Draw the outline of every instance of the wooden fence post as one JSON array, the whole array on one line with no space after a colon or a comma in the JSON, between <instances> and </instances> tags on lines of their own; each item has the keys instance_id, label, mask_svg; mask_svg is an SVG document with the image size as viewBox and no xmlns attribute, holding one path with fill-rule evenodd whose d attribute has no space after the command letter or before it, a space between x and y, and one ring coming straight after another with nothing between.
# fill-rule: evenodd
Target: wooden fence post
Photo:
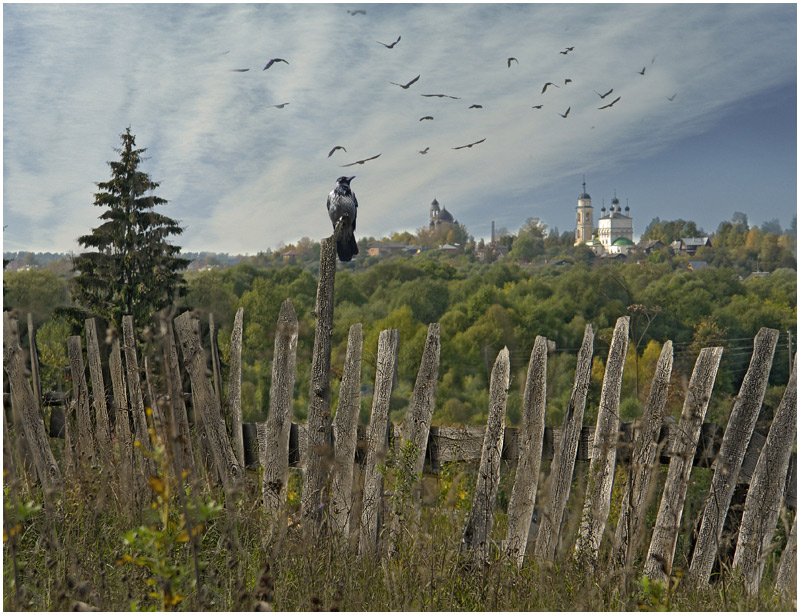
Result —
<instances>
[{"instance_id":1,"label":"wooden fence post","mask_svg":"<svg viewBox=\"0 0 800 615\"><path fill-rule=\"evenodd\" d=\"M545 420L547 353L547 339L537 335L530 357L523 400L522 424L519 440L519 453L514 484L508 506L508 527L506 553L521 568L523 564L531 521L535 504L541 463Z\"/></svg>"},{"instance_id":2,"label":"wooden fence post","mask_svg":"<svg viewBox=\"0 0 800 615\"><path fill-rule=\"evenodd\" d=\"M106 466L111 467L113 457L110 424L106 401L106 392L103 375L95 318L85 320L85 327L87 354L92 385L96 425L95 430L100 456Z\"/></svg>"},{"instance_id":3,"label":"wooden fence post","mask_svg":"<svg viewBox=\"0 0 800 615\"><path fill-rule=\"evenodd\" d=\"M310 382L308 419L306 423L308 444L303 462L303 481L301 499L301 513L303 518L318 522L322 519L323 492L326 476L323 459L331 447L330 386L331 340L333 325L334 295L336 264L335 238L341 227L341 220L337 225L333 235L322 240L320 247L320 258L319 277L315 310L316 323Z\"/></svg>"},{"instance_id":4,"label":"wooden fence post","mask_svg":"<svg viewBox=\"0 0 800 615\"><path fill-rule=\"evenodd\" d=\"M368 432L368 444L363 493L358 552L363 557L374 555L379 533L379 519L383 496L383 476L380 469L386 458L389 421L389 406L396 367L399 336L396 329L381 330L379 338L375 381L372 408Z\"/></svg>"},{"instance_id":5,"label":"wooden fence post","mask_svg":"<svg viewBox=\"0 0 800 615\"><path fill-rule=\"evenodd\" d=\"M180 341L184 363L190 378L196 404L195 409L201 416L211 450L215 467L227 494L234 492L244 476L244 469L238 463L232 449L221 413L219 402L205 373L205 357L199 338L195 333L191 313L187 311L174 319L174 325Z\"/></svg>"},{"instance_id":6,"label":"wooden fence post","mask_svg":"<svg viewBox=\"0 0 800 615\"><path fill-rule=\"evenodd\" d=\"M795 515L786 546L781 556L780 562L776 579L776 589L788 597L796 599L797 591L797 574L796 576L797 564L796 560L797 554L797 515Z\"/></svg>"},{"instance_id":7,"label":"wooden fence post","mask_svg":"<svg viewBox=\"0 0 800 615\"><path fill-rule=\"evenodd\" d=\"M239 307L236 313L231 338L231 357L230 372L228 382L228 391L227 404L231 417L231 428L234 452L239 463L243 467L245 466L242 424L241 384L242 377L241 364L243 325L243 308Z\"/></svg>"},{"instance_id":8,"label":"wooden fence post","mask_svg":"<svg viewBox=\"0 0 800 615\"><path fill-rule=\"evenodd\" d=\"M686 395L679 424L677 441L675 445L676 455L671 458L658 513L644 567L644 574L651 578L665 583L669 581L678 534L689 478L702 425L723 351L721 347L702 349L696 362Z\"/></svg>"},{"instance_id":9,"label":"wooden fence post","mask_svg":"<svg viewBox=\"0 0 800 615\"><path fill-rule=\"evenodd\" d=\"M601 393L591 459L588 472L588 480L579 532L575 547L575 556L586 560L593 565L597 563L599 550L609 513L616 460L616 454L620 428L619 407L623 373L629 338L629 316L618 317L615 327L609 351Z\"/></svg>"},{"instance_id":10,"label":"wooden fence post","mask_svg":"<svg viewBox=\"0 0 800 615\"><path fill-rule=\"evenodd\" d=\"M152 447L149 435L141 387L139 366L136 349L136 340L134 330L133 316L125 315L122 320L123 326L123 340L126 368L126 380L128 387L130 409L133 416L135 441L147 452L152 452ZM155 475L155 464L151 456L139 455L141 476Z\"/></svg>"},{"instance_id":11,"label":"wooden fence post","mask_svg":"<svg viewBox=\"0 0 800 615\"><path fill-rule=\"evenodd\" d=\"M554 561L559 544L562 525L567 505L582 427L582 423L591 372L594 332L591 324L586 324L582 345L578 354L574 385L566 411L563 425L561 443L552 460L547 508L541 518L535 549L535 557L542 561Z\"/></svg>"},{"instance_id":12,"label":"wooden fence post","mask_svg":"<svg viewBox=\"0 0 800 615\"><path fill-rule=\"evenodd\" d=\"M756 423L766 390L779 332L774 329L762 328L755 337L753 353L748 370L743 380L731 413L716 462L714 474L706 502L689 572L689 579L696 585L707 584L718 549L723 527L742 463Z\"/></svg>"},{"instance_id":13,"label":"wooden fence post","mask_svg":"<svg viewBox=\"0 0 800 615\"><path fill-rule=\"evenodd\" d=\"M181 462L181 467L196 475L196 471L191 436L189 428L187 411L183 396L183 387L175 340L175 336L173 326L169 319L165 319L164 326L166 330L166 361L168 378L170 386L170 396L172 412L171 417L173 431L172 435L179 443Z\"/></svg>"},{"instance_id":14,"label":"wooden fence post","mask_svg":"<svg viewBox=\"0 0 800 615\"><path fill-rule=\"evenodd\" d=\"M27 317L28 336L29 340L31 371L33 387L33 393L39 412L43 417L42 396L40 377L40 369L38 357L38 353L35 341L35 330L33 324L32 314L28 312Z\"/></svg>"},{"instance_id":15,"label":"wooden fence post","mask_svg":"<svg viewBox=\"0 0 800 615\"><path fill-rule=\"evenodd\" d=\"M644 520L651 481L656 465L656 457L659 447L658 441L669 391L669 385L673 364L673 351L672 342L668 340L663 346L655 371L641 424L636 430L629 465L629 475L620 509L620 515L616 528L612 563L612 567L624 568L627 573L638 550L644 527Z\"/></svg>"},{"instance_id":16,"label":"wooden fence post","mask_svg":"<svg viewBox=\"0 0 800 615\"><path fill-rule=\"evenodd\" d=\"M507 396L510 378L510 362L508 348L504 347L500 352L493 366L490 383L490 402L489 413L472 505L469 517L464 533L464 542L468 550L472 552L473 563L478 564L486 562L489 556L489 545L496 498L499 485L501 457L504 437Z\"/></svg>"},{"instance_id":17,"label":"wooden fence post","mask_svg":"<svg viewBox=\"0 0 800 615\"><path fill-rule=\"evenodd\" d=\"M43 421L35 402L32 388L25 375L24 362L18 336L13 331L12 319L8 313L3 312L3 366L8 375L13 400L18 408L23 432L28 445L39 480L46 495L61 486L62 479L61 472L52 454Z\"/></svg>"},{"instance_id":18,"label":"wooden fence post","mask_svg":"<svg viewBox=\"0 0 800 615\"><path fill-rule=\"evenodd\" d=\"M71 371L73 390L73 398L76 402L77 450L78 470L82 475L88 467L94 466L97 461L97 456L94 443L94 431L90 414L88 389L85 376L85 368L82 355L82 346L80 336L70 336L66 339Z\"/></svg>"},{"instance_id":19,"label":"wooden fence post","mask_svg":"<svg viewBox=\"0 0 800 615\"><path fill-rule=\"evenodd\" d=\"M133 436L131 432L131 425L129 408L127 399L124 369L122 364L120 344L119 339L114 339L109 357L109 369L112 381L114 401L115 423L115 432L119 448L120 462L120 489L122 496L123 510L131 511L134 506L136 499L136 492L134 486L134 467Z\"/></svg>"},{"instance_id":20,"label":"wooden fence post","mask_svg":"<svg viewBox=\"0 0 800 615\"><path fill-rule=\"evenodd\" d=\"M361 362L363 341L362 323L352 324L349 330L347 349L337 409L332 425L334 437L334 454L335 460L331 477L331 521L333 532L348 539L355 522L352 518L352 492L355 454L357 443L357 430L360 407Z\"/></svg>"},{"instance_id":21,"label":"wooden fence post","mask_svg":"<svg viewBox=\"0 0 800 615\"><path fill-rule=\"evenodd\" d=\"M797 404L797 374L795 357L792 372L783 397L777 410L750 482L732 567L740 569L745 582L745 589L748 594L756 593L760 583L766 557L770 551L770 545L782 503L789 461L796 440Z\"/></svg>"},{"instance_id":22,"label":"wooden fence post","mask_svg":"<svg viewBox=\"0 0 800 615\"><path fill-rule=\"evenodd\" d=\"M293 392L296 378L296 355L298 336L298 320L291 300L287 298L281 306L276 329L274 346L269 416L266 422L257 424L257 435L259 443L259 456L263 470L262 485L263 502L268 511L277 514L285 504L288 487L289 440L291 424Z\"/></svg>"},{"instance_id":23,"label":"wooden fence post","mask_svg":"<svg viewBox=\"0 0 800 615\"><path fill-rule=\"evenodd\" d=\"M221 365L218 346L218 329L216 326L213 312L209 312L209 332L213 378L213 388L222 411L222 392L221 369ZM224 421L224 413L223 418Z\"/></svg>"}]
</instances>

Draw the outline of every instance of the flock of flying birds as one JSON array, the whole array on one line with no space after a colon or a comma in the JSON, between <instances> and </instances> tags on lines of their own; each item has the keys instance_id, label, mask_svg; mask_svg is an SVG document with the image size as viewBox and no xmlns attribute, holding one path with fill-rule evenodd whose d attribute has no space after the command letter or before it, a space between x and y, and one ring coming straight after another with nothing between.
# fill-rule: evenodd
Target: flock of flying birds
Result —
<instances>
[{"instance_id":1,"label":"flock of flying birds","mask_svg":"<svg viewBox=\"0 0 800 615\"><path fill-rule=\"evenodd\" d=\"M388 83L407 90L420 80L420 74L404 84L391 81ZM541 92L542 96L551 86L556 88L565 87L573 82L571 78L565 78L563 87L549 81L544 84ZM278 63L290 64L284 58L271 58L261 70L265 71ZM381 153L379 154L341 166L346 167L360 165L380 157ZM456 150L471 148L486 141L485 137L477 141L467 144L450 148ZM611 101L597 108L599 110L610 109L622 99L621 94ZM422 97L434 97L460 100L460 97L444 94L421 94ZM376 42L388 49L393 49L403 38L399 35L393 43ZM350 16L366 15L366 10L359 9L346 11ZM614 92L613 87L603 94L593 90L603 101ZM330 158L338 149L347 152L344 146L335 145L326 156ZM512 61L519 65L517 57L507 57L507 68L512 68ZM575 46L570 46L557 53L565 56L574 50ZM563 113L557 112L560 117L567 119L571 110L571 105ZM275 108L282 109L291 103L285 103L270 105ZM419 121L434 120L434 116L428 115L419 118ZM473 104L467 109L483 109L482 104ZM639 71L634 71L644 77L647 67L646 65ZM234 72L248 72L249 68L230 69ZM677 97L677 92L665 98L671 102ZM530 108L539 110L543 109L544 104L537 104ZM424 155L428 153L431 148L425 147L419 154ZM655 55L652 59L651 64L655 62Z\"/></svg>"}]
</instances>

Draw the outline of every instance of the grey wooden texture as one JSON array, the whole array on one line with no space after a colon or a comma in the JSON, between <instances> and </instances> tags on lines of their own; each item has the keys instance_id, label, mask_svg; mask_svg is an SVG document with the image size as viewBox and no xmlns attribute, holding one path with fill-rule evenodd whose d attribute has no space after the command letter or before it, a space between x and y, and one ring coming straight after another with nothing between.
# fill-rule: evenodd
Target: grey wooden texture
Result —
<instances>
[{"instance_id":1,"label":"grey wooden texture","mask_svg":"<svg viewBox=\"0 0 800 615\"><path fill-rule=\"evenodd\" d=\"M742 573L746 593L752 594L757 592L763 571L766 556L772 551L771 543L782 503L792 449L796 444L797 402L796 355L789 382L774 418L751 479L741 523L733 564Z\"/></svg>"},{"instance_id":2,"label":"grey wooden texture","mask_svg":"<svg viewBox=\"0 0 800 615\"><path fill-rule=\"evenodd\" d=\"M593 564L597 562L600 546L610 510L612 489L616 464L616 455L620 429L619 407L623 372L628 347L629 329L629 316L622 316L617 320L611 342L602 386L591 459L589 466L586 491L578 536L575 547L576 556Z\"/></svg>"},{"instance_id":3,"label":"grey wooden texture","mask_svg":"<svg viewBox=\"0 0 800 615\"><path fill-rule=\"evenodd\" d=\"M303 482L301 496L301 513L303 517L317 523L322 519L322 508L324 504L324 490L327 473L325 467L325 458L331 456L332 446L330 399L331 336L333 328L334 295L336 264L335 232L332 236L323 239L320 246L320 257L319 276L315 308L316 324L311 368L307 428L307 433L309 445L305 452L303 463ZM339 233L342 221L336 225Z\"/></svg>"},{"instance_id":4,"label":"grey wooden texture","mask_svg":"<svg viewBox=\"0 0 800 615\"><path fill-rule=\"evenodd\" d=\"M14 454L11 445L11 439L9 435L6 414L3 410L3 472L4 482L12 491L17 481L17 476L16 465L14 461Z\"/></svg>"},{"instance_id":5,"label":"grey wooden texture","mask_svg":"<svg viewBox=\"0 0 800 615\"><path fill-rule=\"evenodd\" d=\"M36 345L36 333L34 327L32 314L28 312L27 317L28 336L30 352L31 378L34 397L40 414L44 416L42 410L42 395L40 377L40 367L38 357L38 353Z\"/></svg>"},{"instance_id":6,"label":"grey wooden texture","mask_svg":"<svg viewBox=\"0 0 800 615\"><path fill-rule=\"evenodd\" d=\"M650 493L651 480L658 465L656 457L659 449L659 436L663 422L673 364L673 353L672 342L668 340L663 346L658 360L641 422L634 429L633 447L628 468L628 479L620 508L620 515L616 527L612 561L613 566L629 570L638 551L644 529L644 519Z\"/></svg>"},{"instance_id":7,"label":"grey wooden texture","mask_svg":"<svg viewBox=\"0 0 800 615\"><path fill-rule=\"evenodd\" d=\"M331 513L330 519L332 530L339 535L349 539L351 531L357 520L353 518L352 499L355 454L357 443L358 422L360 407L360 393L363 338L362 323L352 324L349 330L347 349L337 408L332 425L334 441L334 463L331 473L331 499L330 503Z\"/></svg>"},{"instance_id":8,"label":"grey wooden texture","mask_svg":"<svg viewBox=\"0 0 800 615\"><path fill-rule=\"evenodd\" d=\"M385 463L388 445L387 438L389 423L389 406L396 368L399 337L397 329L386 329L379 334L376 371L372 406L368 434L368 443L362 502L358 550L360 557L375 555L379 532L379 520L383 498L383 475L380 470L380 466Z\"/></svg>"},{"instance_id":9,"label":"grey wooden texture","mask_svg":"<svg viewBox=\"0 0 800 615\"><path fill-rule=\"evenodd\" d=\"M753 354L746 374L742 382L728 421L718 457L715 463L715 471L706 501L689 571L689 580L698 585L707 584L716 556L725 521L733 492L738 480L739 472L759 414L767 386L779 332L774 329L762 328L755 337Z\"/></svg>"},{"instance_id":10,"label":"grey wooden texture","mask_svg":"<svg viewBox=\"0 0 800 615\"><path fill-rule=\"evenodd\" d=\"M87 357L92 386L94 414L95 420L95 433L98 450L105 466L110 467L112 460L112 444L110 423L106 400L106 390L104 379L95 319L91 318L85 321L85 329Z\"/></svg>"},{"instance_id":11,"label":"grey wooden texture","mask_svg":"<svg viewBox=\"0 0 800 615\"><path fill-rule=\"evenodd\" d=\"M127 397L125 377L119 339L114 339L109 356L109 366L114 400L115 432L119 450L119 457L120 499L123 505L123 509L133 510L135 506L134 473L135 463L134 458L133 435L130 427L131 419Z\"/></svg>"},{"instance_id":12,"label":"grey wooden texture","mask_svg":"<svg viewBox=\"0 0 800 615\"><path fill-rule=\"evenodd\" d=\"M214 315L211 311L209 314L209 333L211 353L211 357L213 376L213 388L219 404L222 410L222 393L221 366L218 345L218 329L215 323Z\"/></svg>"},{"instance_id":13,"label":"grey wooden texture","mask_svg":"<svg viewBox=\"0 0 800 615\"><path fill-rule=\"evenodd\" d=\"M791 598L796 599L797 591L797 516L795 515L786 546L781 556L778 570L776 578L776 588L781 592Z\"/></svg>"},{"instance_id":14,"label":"grey wooden texture","mask_svg":"<svg viewBox=\"0 0 800 615\"><path fill-rule=\"evenodd\" d=\"M679 454L671 458L658 513L644 567L644 574L654 580L668 582L671 571L684 503L695 452L721 358L723 349L719 347L702 349L696 362L689 384L679 424Z\"/></svg>"},{"instance_id":15,"label":"grey wooden texture","mask_svg":"<svg viewBox=\"0 0 800 615\"><path fill-rule=\"evenodd\" d=\"M519 567L523 565L528 536L535 503L541 465L545 417L546 395L547 341L543 336L536 336L529 362L525 388L523 396L522 425L519 431L519 454L514 483L507 510L508 522L506 553Z\"/></svg>"},{"instance_id":16,"label":"grey wooden texture","mask_svg":"<svg viewBox=\"0 0 800 615\"><path fill-rule=\"evenodd\" d=\"M134 330L133 316L125 315L122 320L123 326L123 341L126 369L126 380L128 387L129 405L133 417L134 431L134 439L148 453L152 452L152 445L150 440L141 387L139 366L136 348L136 340ZM147 455L138 456L142 476L147 476L155 474L155 465L151 457Z\"/></svg>"},{"instance_id":17,"label":"grey wooden texture","mask_svg":"<svg viewBox=\"0 0 800 615\"><path fill-rule=\"evenodd\" d=\"M94 431L90 413L88 388L85 376L85 369L82 352L81 336L68 336L67 341L67 349L71 370L73 398L76 402L76 448L78 464L78 470L82 472L96 464L98 460L94 442Z\"/></svg>"},{"instance_id":18,"label":"grey wooden texture","mask_svg":"<svg viewBox=\"0 0 800 615\"><path fill-rule=\"evenodd\" d=\"M488 560L489 554L490 538L500 477L500 469L505 423L507 397L510 375L509 350L505 346L499 353L491 371L489 410L481 458L479 465L472 505L464 533L464 544L471 553L473 562L482 564Z\"/></svg>"},{"instance_id":19,"label":"grey wooden texture","mask_svg":"<svg viewBox=\"0 0 800 615\"><path fill-rule=\"evenodd\" d=\"M228 386L227 404L231 419L231 430L234 452L240 465L245 466L242 426L242 404L241 397L242 375L241 365L243 322L243 307L238 307L235 317L231 337L231 359Z\"/></svg>"},{"instance_id":20,"label":"grey wooden texture","mask_svg":"<svg viewBox=\"0 0 800 615\"><path fill-rule=\"evenodd\" d=\"M563 436L560 445L555 449L548 486L548 496L538 531L535 552L536 560L552 561L555 557L559 544L562 525L566 511L581 431L584 411L590 378L594 336L593 327L589 324L585 328L582 344L578 354L575 378L572 393L566 410L562 431Z\"/></svg>"},{"instance_id":21,"label":"grey wooden texture","mask_svg":"<svg viewBox=\"0 0 800 615\"><path fill-rule=\"evenodd\" d=\"M164 327L166 331L165 340L166 364L170 389L171 419L171 433L174 440L178 445L181 467L195 475L196 469L187 412L183 394L183 388L181 372L178 357L173 326L169 320L165 318Z\"/></svg>"},{"instance_id":22,"label":"grey wooden texture","mask_svg":"<svg viewBox=\"0 0 800 615\"><path fill-rule=\"evenodd\" d=\"M26 378L23 354L15 327L9 314L4 311L3 316L3 367L8 375L12 396L12 401L19 413L21 428L27 443L38 478L45 492L48 493L60 487L62 480L62 474L53 456L44 427L44 423L36 403L31 385ZM18 439L21 434L14 434Z\"/></svg>"},{"instance_id":23,"label":"grey wooden texture","mask_svg":"<svg viewBox=\"0 0 800 615\"><path fill-rule=\"evenodd\" d=\"M206 375L205 357L200 341L191 322L192 318L190 312L185 312L173 320L180 343L185 366L190 378L196 403L195 411L201 416L216 470L226 492L231 492L237 489L244 476L244 469L238 462L233 452L221 414L219 402Z\"/></svg>"},{"instance_id":24,"label":"grey wooden texture","mask_svg":"<svg viewBox=\"0 0 800 615\"><path fill-rule=\"evenodd\" d=\"M285 504L288 486L289 441L291 425L293 392L296 378L296 356L298 337L298 320L291 299L286 299L281 306L277 322L274 346L269 416L266 422L258 425L259 457L263 469L262 484L262 496L266 510L277 514Z\"/></svg>"}]
</instances>

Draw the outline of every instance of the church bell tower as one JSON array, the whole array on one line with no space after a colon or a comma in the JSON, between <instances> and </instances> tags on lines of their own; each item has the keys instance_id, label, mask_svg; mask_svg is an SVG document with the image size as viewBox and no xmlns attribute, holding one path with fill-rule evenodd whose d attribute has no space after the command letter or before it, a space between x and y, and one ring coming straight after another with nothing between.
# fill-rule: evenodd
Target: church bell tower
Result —
<instances>
[{"instance_id":1,"label":"church bell tower","mask_svg":"<svg viewBox=\"0 0 800 615\"><path fill-rule=\"evenodd\" d=\"M585 177L583 183L583 192L579 195L578 200L575 239L575 245L588 242L593 238L594 227L593 214L593 209L590 196L586 191Z\"/></svg>"}]
</instances>

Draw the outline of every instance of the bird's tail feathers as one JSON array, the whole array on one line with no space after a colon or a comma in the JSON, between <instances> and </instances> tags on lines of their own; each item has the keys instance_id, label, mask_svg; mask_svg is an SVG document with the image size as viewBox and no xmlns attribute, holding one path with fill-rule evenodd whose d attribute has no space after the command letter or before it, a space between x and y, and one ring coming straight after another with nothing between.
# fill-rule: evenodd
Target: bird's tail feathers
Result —
<instances>
[{"instance_id":1,"label":"bird's tail feathers","mask_svg":"<svg viewBox=\"0 0 800 615\"><path fill-rule=\"evenodd\" d=\"M351 261L353 256L357 255L359 253L358 246L353 233L343 230L337 241L337 254L340 261L345 262Z\"/></svg>"}]
</instances>

